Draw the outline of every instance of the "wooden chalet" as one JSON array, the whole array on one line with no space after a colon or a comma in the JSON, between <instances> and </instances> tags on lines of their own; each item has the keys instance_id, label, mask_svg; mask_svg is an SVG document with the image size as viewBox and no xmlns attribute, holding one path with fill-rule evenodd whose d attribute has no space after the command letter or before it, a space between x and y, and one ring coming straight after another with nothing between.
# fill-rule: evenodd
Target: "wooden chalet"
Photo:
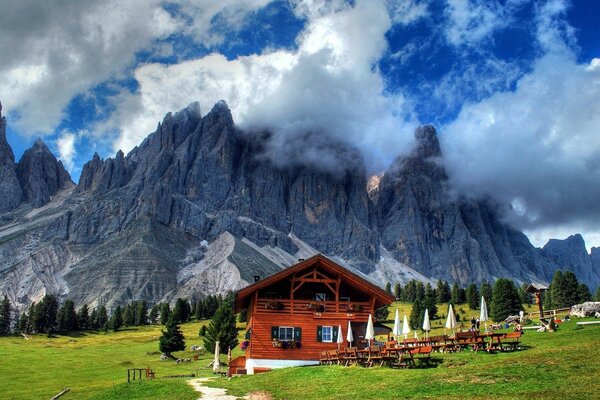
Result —
<instances>
[{"instance_id":1,"label":"wooden chalet","mask_svg":"<svg viewBox=\"0 0 600 400\"><path fill-rule=\"evenodd\" d=\"M369 313L374 317L375 309L393 303L394 297L379 287L334 262L322 255L316 255L251 285L237 292L235 300L235 313L247 309L247 324L244 344L246 354L232 362L233 373L254 373L282 367L318 364L320 351L337 349L338 326L342 328L343 341L342 348L347 345L346 340L348 321L351 322L355 345L360 345L365 334Z\"/></svg>"}]
</instances>

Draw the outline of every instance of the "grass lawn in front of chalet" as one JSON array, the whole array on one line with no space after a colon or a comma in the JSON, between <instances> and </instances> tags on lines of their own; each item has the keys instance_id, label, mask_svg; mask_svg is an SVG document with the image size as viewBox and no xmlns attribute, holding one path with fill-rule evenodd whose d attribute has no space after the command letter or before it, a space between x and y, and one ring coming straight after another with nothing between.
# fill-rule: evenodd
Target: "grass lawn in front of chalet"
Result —
<instances>
[{"instance_id":1,"label":"grass lawn in front of chalet","mask_svg":"<svg viewBox=\"0 0 600 400\"><path fill-rule=\"evenodd\" d=\"M19 337L0 337L0 399L48 399L67 387L72 390L61 399L155 399L159 398L182 399L197 399L199 394L186 384L187 379L180 378L170 379L161 378L167 375L190 374L195 368L195 362L176 364L173 360L159 361L160 354L147 355L148 352L158 352L158 338L164 326L154 325L134 328L125 328L117 332L83 332L49 338L45 335L32 335L30 341ZM127 368L153 368L158 380L127 384ZM188 349L193 345L203 345L203 340L197 334L201 323L191 322L181 325ZM206 353L198 361L199 375L212 376L212 369L206 367L213 358L212 354ZM176 357L191 358L196 353L186 351L173 353ZM235 355L243 353L238 349L234 350ZM226 354L221 359L226 362Z\"/></svg>"}]
</instances>

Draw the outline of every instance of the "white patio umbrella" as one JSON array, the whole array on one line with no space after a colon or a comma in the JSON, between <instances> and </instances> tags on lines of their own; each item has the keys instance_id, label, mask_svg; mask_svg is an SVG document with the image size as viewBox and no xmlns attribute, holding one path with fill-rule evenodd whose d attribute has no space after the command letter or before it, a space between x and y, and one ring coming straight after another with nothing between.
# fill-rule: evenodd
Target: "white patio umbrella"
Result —
<instances>
[{"instance_id":1,"label":"white patio umbrella","mask_svg":"<svg viewBox=\"0 0 600 400\"><path fill-rule=\"evenodd\" d=\"M218 340L215 344L214 358L213 363L213 373L218 373L220 369L220 362L219 358L220 354L220 344Z\"/></svg>"},{"instance_id":2,"label":"white patio umbrella","mask_svg":"<svg viewBox=\"0 0 600 400\"><path fill-rule=\"evenodd\" d=\"M429 316L428 309L426 309L425 312L423 325L423 329L425 332L425 337L427 340L428 334L428 333L431 329Z\"/></svg>"},{"instance_id":3,"label":"white patio umbrella","mask_svg":"<svg viewBox=\"0 0 600 400\"><path fill-rule=\"evenodd\" d=\"M487 321L489 320L487 307L486 302L484 297L482 295L481 299L480 312L479 322L485 322L485 330L487 333Z\"/></svg>"},{"instance_id":4,"label":"white patio umbrella","mask_svg":"<svg viewBox=\"0 0 600 400\"><path fill-rule=\"evenodd\" d=\"M348 329L347 333L346 340L349 344L349 346L351 346L353 341L354 341L353 334L351 326L351 322L349 320L348 323Z\"/></svg>"},{"instance_id":5,"label":"white patio umbrella","mask_svg":"<svg viewBox=\"0 0 600 400\"><path fill-rule=\"evenodd\" d=\"M398 340L398 336L400 336L402 332L401 331L401 327L399 315L399 311L400 310L396 309L394 325L392 332L394 335L396 340Z\"/></svg>"},{"instance_id":6,"label":"white patio umbrella","mask_svg":"<svg viewBox=\"0 0 600 400\"><path fill-rule=\"evenodd\" d=\"M371 345L371 340L375 338L373 322L371 314L369 314L369 316L366 331L365 335L365 339L368 340L369 346Z\"/></svg>"},{"instance_id":7,"label":"white patio umbrella","mask_svg":"<svg viewBox=\"0 0 600 400\"><path fill-rule=\"evenodd\" d=\"M338 332L337 337L338 351L340 348L340 344L342 344L344 340L343 337L341 325L338 325Z\"/></svg>"},{"instance_id":8,"label":"white patio umbrella","mask_svg":"<svg viewBox=\"0 0 600 400\"><path fill-rule=\"evenodd\" d=\"M451 329L454 335L454 331L456 326L456 321L453 310L452 305L453 304L449 304L449 308L447 320L445 326L447 329Z\"/></svg>"},{"instance_id":9,"label":"white patio umbrella","mask_svg":"<svg viewBox=\"0 0 600 400\"><path fill-rule=\"evenodd\" d=\"M410 329L406 315L405 313L403 320L402 333L403 334L405 339L406 339L411 330Z\"/></svg>"}]
</instances>

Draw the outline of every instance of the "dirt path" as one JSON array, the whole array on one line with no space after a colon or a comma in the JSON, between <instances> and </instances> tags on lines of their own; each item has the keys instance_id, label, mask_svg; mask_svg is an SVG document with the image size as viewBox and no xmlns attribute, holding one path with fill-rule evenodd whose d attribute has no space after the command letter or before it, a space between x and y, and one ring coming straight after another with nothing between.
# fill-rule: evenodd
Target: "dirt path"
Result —
<instances>
[{"instance_id":1,"label":"dirt path","mask_svg":"<svg viewBox=\"0 0 600 400\"><path fill-rule=\"evenodd\" d=\"M213 388L205 386L203 383L212 380L212 378L196 378L198 379L193 379L187 382L198 392L200 392L203 396L198 400L236 400L240 398L226 394L226 389L218 388ZM253 392L248 395L241 398L247 400L271 400L272 398L268 393L262 392Z\"/></svg>"}]
</instances>

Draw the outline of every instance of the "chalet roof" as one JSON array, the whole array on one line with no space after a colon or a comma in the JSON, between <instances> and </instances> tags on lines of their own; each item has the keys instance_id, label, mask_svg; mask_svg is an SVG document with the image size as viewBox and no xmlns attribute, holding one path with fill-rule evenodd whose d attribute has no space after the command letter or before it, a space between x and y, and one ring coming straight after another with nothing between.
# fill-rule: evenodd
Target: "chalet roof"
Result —
<instances>
[{"instance_id":1,"label":"chalet roof","mask_svg":"<svg viewBox=\"0 0 600 400\"><path fill-rule=\"evenodd\" d=\"M531 283L525 290L525 292L530 293L534 293L539 292L543 290L548 290L548 287L542 284L536 283Z\"/></svg>"},{"instance_id":2,"label":"chalet roof","mask_svg":"<svg viewBox=\"0 0 600 400\"><path fill-rule=\"evenodd\" d=\"M235 298L235 312L239 312L244 309L255 291L268 287L293 275L293 274L309 268L317 264L324 270L339 276L347 283L351 285L358 290L374 296L377 303L377 307L390 304L395 300L395 297L376 285L370 282L321 254L317 255L298 263L248 286L238 291Z\"/></svg>"}]
</instances>

